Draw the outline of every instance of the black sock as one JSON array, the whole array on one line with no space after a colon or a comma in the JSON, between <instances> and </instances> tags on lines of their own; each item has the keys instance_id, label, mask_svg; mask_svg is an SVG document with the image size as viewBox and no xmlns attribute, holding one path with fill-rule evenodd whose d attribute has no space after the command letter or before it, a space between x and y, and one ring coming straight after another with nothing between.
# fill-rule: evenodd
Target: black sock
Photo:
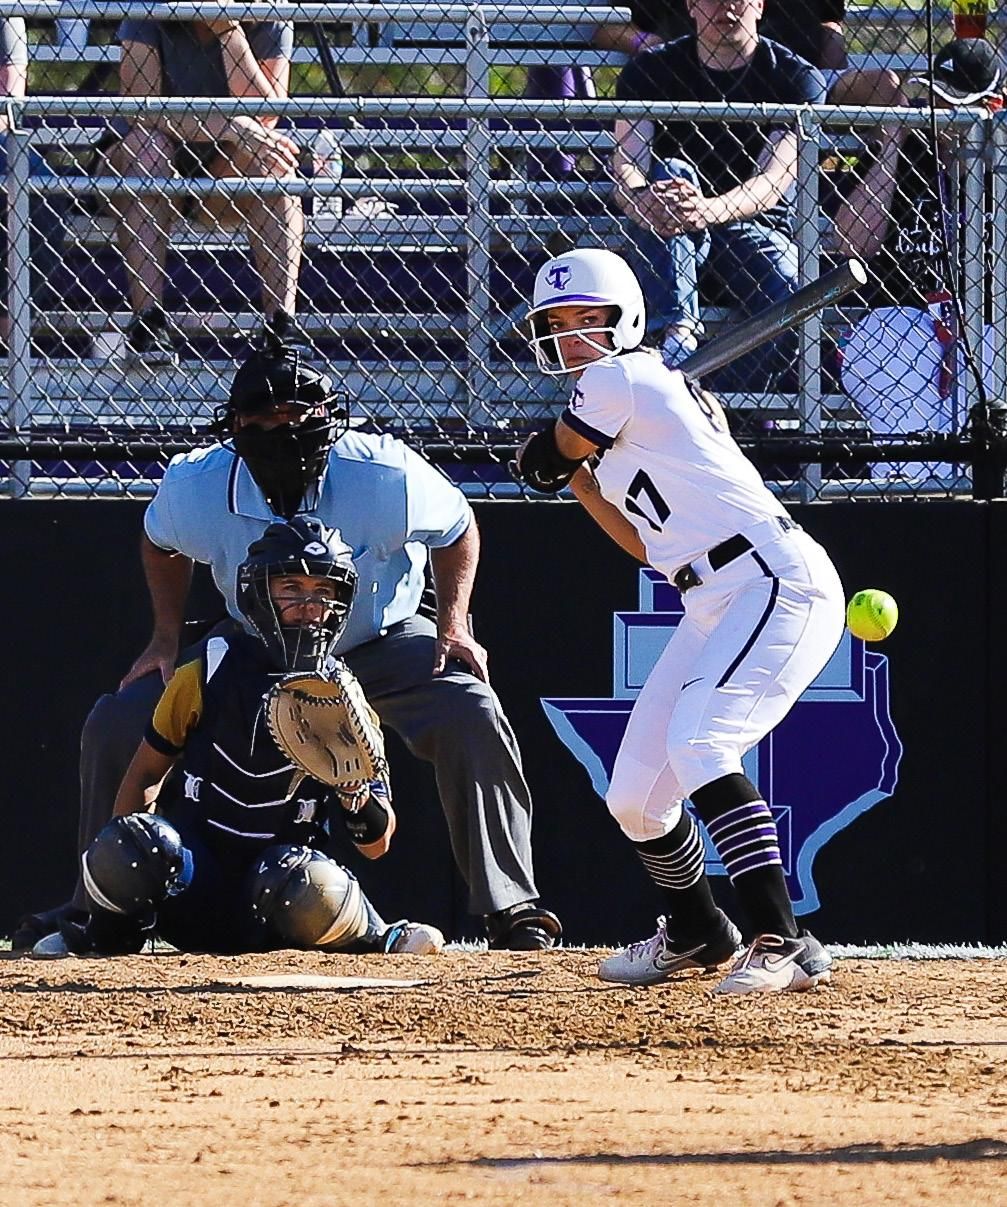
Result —
<instances>
[{"instance_id":1,"label":"black sock","mask_svg":"<svg viewBox=\"0 0 1007 1207\"><path fill-rule=\"evenodd\" d=\"M679 821L669 833L656 839L634 844L643 864L665 899L669 921L669 931L677 939L690 939L707 933L719 920L719 911L713 899L704 868L704 855L702 839L692 815L684 807Z\"/></svg>"},{"instance_id":2,"label":"black sock","mask_svg":"<svg viewBox=\"0 0 1007 1207\"><path fill-rule=\"evenodd\" d=\"M798 931L783 871L776 825L768 807L750 780L744 775L730 773L692 793L692 800L728 873L755 935L767 933L796 938Z\"/></svg>"}]
</instances>

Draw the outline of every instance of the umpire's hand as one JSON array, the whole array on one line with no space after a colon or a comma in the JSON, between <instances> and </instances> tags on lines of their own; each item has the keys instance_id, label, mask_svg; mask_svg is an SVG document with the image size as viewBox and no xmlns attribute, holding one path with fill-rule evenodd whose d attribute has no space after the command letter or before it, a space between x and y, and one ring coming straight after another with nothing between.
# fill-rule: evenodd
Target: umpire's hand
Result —
<instances>
[{"instance_id":1,"label":"umpire's hand","mask_svg":"<svg viewBox=\"0 0 1007 1207\"><path fill-rule=\"evenodd\" d=\"M474 676L488 684L488 653L474 638L467 628L457 627L438 633L435 647L433 673L434 677L444 673L449 659L456 659L464 663Z\"/></svg>"},{"instance_id":2,"label":"umpire's hand","mask_svg":"<svg viewBox=\"0 0 1007 1207\"><path fill-rule=\"evenodd\" d=\"M178 640L155 636L129 669L119 684L119 690L123 689L135 681L155 671L159 672L166 685L173 675L178 654Z\"/></svg>"}]
</instances>

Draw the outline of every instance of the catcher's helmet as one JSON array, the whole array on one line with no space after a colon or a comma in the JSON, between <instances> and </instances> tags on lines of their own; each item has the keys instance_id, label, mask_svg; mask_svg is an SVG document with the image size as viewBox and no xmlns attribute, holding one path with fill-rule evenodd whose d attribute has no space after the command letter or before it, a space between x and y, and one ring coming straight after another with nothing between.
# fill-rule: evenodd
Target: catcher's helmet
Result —
<instances>
[{"instance_id":1,"label":"catcher's helmet","mask_svg":"<svg viewBox=\"0 0 1007 1207\"><path fill-rule=\"evenodd\" d=\"M539 368L547 374L560 375L585 366L566 366L557 338L549 332L547 311L562 306L599 306L615 308L618 312L613 325L563 331L563 336L575 335L599 354L598 360L608 360L620 353L636 349L642 342L645 332L645 304L640 284L628 263L615 253L601 249L577 249L552 258L539 269L535 281L532 304L527 317L531 328L531 343ZM611 338L611 348L590 337L605 333Z\"/></svg>"},{"instance_id":2,"label":"catcher's helmet","mask_svg":"<svg viewBox=\"0 0 1007 1207\"><path fill-rule=\"evenodd\" d=\"M249 886L253 913L256 919L280 939L295 947L336 949L364 936L368 925L366 903L358 882L350 873L322 852L301 845L278 845L266 848L252 869Z\"/></svg>"},{"instance_id":3,"label":"catcher's helmet","mask_svg":"<svg viewBox=\"0 0 1007 1207\"><path fill-rule=\"evenodd\" d=\"M321 481L332 444L347 430L349 419L347 399L335 393L330 378L304 363L298 350L272 338L266 347L245 359L234 376L227 405L217 409L211 431L222 439L231 438L234 447L277 514L289 517L297 513L307 489ZM254 422L238 422L275 414L280 408L300 407L300 415L267 430Z\"/></svg>"},{"instance_id":4,"label":"catcher's helmet","mask_svg":"<svg viewBox=\"0 0 1007 1207\"><path fill-rule=\"evenodd\" d=\"M357 577L351 550L334 530L328 529L316 520L299 517L287 522L269 525L261 537L252 543L237 573L237 605L246 621L265 645L277 670L322 672L329 654L345 627L356 589ZM324 578L332 585L333 599L325 600L321 617L285 625L271 595L270 581L286 575L303 575Z\"/></svg>"},{"instance_id":5,"label":"catcher's helmet","mask_svg":"<svg viewBox=\"0 0 1007 1207\"><path fill-rule=\"evenodd\" d=\"M89 896L96 905L109 912L127 916L151 912L168 897L179 894L191 883L193 872L192 856L175 827L164 818L149 813L133 813L112 819L99 833L82 856L82 880Z\"/></svg>"}]
</instances>

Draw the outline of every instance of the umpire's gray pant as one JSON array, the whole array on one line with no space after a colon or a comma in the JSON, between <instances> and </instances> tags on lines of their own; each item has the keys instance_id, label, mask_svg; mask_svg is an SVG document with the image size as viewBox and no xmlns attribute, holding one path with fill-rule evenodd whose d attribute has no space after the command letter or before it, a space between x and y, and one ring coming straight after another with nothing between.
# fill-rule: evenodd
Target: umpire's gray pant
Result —
<instances>
[{"instance_id":1,"label":"umpire's gray pant","mask_svg":"<svg viewBox=\"0 0 1007 1207\"><path fill-rule=\"evenodd\" d=\"M432 763L456 863L468 887L470 913L486 914L539 897L532 869L531 834L532 807L515 736L493 690L454 662L443 676L431 677L436 627L425 617L415 616L392 627L387 634L347 652L345 658L383 724L399 735L413 755ZM79 849L82 853L110 817L121 779L146 730L164 686L156 672L98 700L86 720L81 736ZM234 628L228 620L182 654L180 663L198 656L209 637ZM87 908L82 885L78 880L73 903L80 908Z\"/></svg>"}]
</instances>

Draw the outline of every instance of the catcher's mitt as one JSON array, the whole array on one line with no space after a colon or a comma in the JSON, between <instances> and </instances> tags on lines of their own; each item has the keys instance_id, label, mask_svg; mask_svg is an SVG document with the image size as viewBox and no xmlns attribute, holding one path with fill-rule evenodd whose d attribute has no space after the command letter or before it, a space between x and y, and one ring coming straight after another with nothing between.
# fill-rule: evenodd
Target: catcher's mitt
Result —
<instances>
[{"instance_id":1,"label":"catcher's mitt","mask_svg":"<svg viewBox=\"0 0 1007 1207\"><path fill-rule=\"evenodd\" d=\"M345 796L352 797L362 793L371 782L379 781L387 785L388 775L383 736L376 716L369 706L357 679L344 664L338 664L329 679L311 674L290 674L279 681L266 693L265 712L269 730L276 743L301 772L291 789L291 795L305 775L329 785Z\"/></svg>"}]
</instances>

